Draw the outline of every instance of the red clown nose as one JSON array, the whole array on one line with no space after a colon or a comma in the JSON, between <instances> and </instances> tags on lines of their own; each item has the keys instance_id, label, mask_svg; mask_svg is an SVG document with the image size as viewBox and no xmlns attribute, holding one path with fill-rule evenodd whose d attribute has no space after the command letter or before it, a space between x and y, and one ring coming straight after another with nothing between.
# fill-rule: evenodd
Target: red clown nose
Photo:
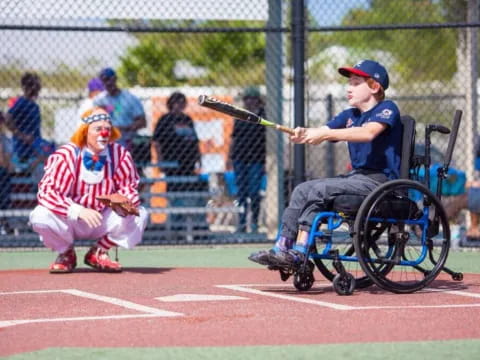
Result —
<instances>
[{"instance_id":1,"label":"red clown nose","mask_svg":"<svg viewBox=\"0 0 480 360\"><path fill-rule=\"evenodd\" d=\"M110 131L106 129L103 129L100 133L101 136L105 138L108 137L109 137L110 133Z\"/></svg>"}]
</instances>

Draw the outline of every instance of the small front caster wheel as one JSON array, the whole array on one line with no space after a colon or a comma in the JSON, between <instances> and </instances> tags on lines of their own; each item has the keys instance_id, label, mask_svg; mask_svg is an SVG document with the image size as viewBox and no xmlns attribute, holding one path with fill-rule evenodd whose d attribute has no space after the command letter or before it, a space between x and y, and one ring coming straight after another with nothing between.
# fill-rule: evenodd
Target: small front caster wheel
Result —
<instances>
[{"instance_id":1,"label":"small front caster wheel","mask_svg":"<svg viewBox=\"0 0 480 360\"><path fill-rule=\"evenodd\" d=\"M455 281L462 281L463 279L463 273L457 272L456 272L452 274L452 279Z\"/></svg>"},{"instance_id":2,"label":"small front caster wheel","mask_svg":"<svg viewBox=\"0 0 480 360\"><path fill-rule=\"evenodd\" d=\"M333 286L335 290L338 295L352 295L355 288L355 279L353 275L349 273L344 273L346 274L336 274L333 280Z\"/></svg>"},{"instance_id":3,"label":"small front caster wheel","mask_svg":"<svg viewBox=\"0 0 480 360\"><path fill-rule=\"evenodd\" d=\"M308 270L299 270L294 276L293 283L296 289L300 291L307 291L312 287L315 280L312 272Z\"/></svg>"}]
</instances>

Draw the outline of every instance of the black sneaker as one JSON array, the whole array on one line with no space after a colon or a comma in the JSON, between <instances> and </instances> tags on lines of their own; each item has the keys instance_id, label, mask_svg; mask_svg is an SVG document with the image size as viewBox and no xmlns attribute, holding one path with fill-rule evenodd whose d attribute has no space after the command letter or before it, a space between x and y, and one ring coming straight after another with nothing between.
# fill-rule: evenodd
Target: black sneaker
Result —
<instances>
[{"instance_id":1,"label":"black sneaker","mask_svg":"<svg viewBox=\"0 0 480 360\"><path fill-rule=\"evenodd\" d=\"M275 254L275 260L277 265L279 266L296 268L300 266L305 260L305 254L297 250L290 249L286 251L280 251L276 253Z\"/></svg>"},{"instance_id":2,"label":"black sneaker","mask_svg":"<svg viewBox=\"0 0 480 360\"><path fill-rule=\"evenodd\" d=\"M248 258L250 260L259 264L267 266L274 266L276 265L275 256L275 251L272 249L268 250L261 250L257 252L251 254Z\"/></svg>"}]
</instances>

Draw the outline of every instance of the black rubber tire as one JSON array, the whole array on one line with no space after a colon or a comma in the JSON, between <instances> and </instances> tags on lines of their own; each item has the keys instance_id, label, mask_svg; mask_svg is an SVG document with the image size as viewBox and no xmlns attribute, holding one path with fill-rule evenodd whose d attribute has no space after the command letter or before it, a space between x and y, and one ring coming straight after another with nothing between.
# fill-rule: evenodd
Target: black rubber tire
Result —
<instances>
[{"instance_id":1,"label":"black rubber tire","mask_svg":"<svg viewBox=\"0 0 480 360\"><path fill-rule=\"evenodd\" d=\"M457 272L452 275L452 280L457 281L462 281L463 279L463 273Z\"/></svg>"},{"instance_id":2,"label":"black rubber tire","mask_svg":"<svg viewBox=\"0 0 480 360\"><path fill-rule=\"evenodd\" d=\"M422 289L434 280L442 270L447 258L450 245L450 231L448 221L443 206L435 195L421 183L410 180L394 180L383 184L374 190L363 202L356 216L354 227L354 244L356 253L363 270L375 284L385 290L397 293L411 293ZM431 266L423 276L419 277L413 276L413 280L405 279L395 279L395 272L408 275L414 271L408 272L403 270L409 266L399 265L389 262L396 254L391 254L391 258L373 257L371 255L377 245L368 239L369 227L372 223L378 223L379 215L374 213L385 204L391 205L391 198L394 194L409 194L415 190L420 196L422 209L420 215L418 208L416 214L412 207L412 219L416 219L420 216L426 214L426 209L434 216L434 220L438 223L442 230L432 235L420 233L425 236L427 243L414 246L411 238L401 247L396 244L389 244L394 251L401 251L401 259L407 259L405 249L412 249L412 253L418 253L425 245L428 256L419 265L426 269L430 260ZM409 214L406 219L390 219L382 218L382 221L392 220L397 221L396 226L403 227L409 222ZM392 267L387 271L383 268L387 263ZM428 224L432 230L432 224ZM441 239L436 238L437 234Z\"/></svg>"},{"instance_id":3,"label":"black rubber tire","mask_svg":"<svg viewBox=\"0 0 480 360\"><path fill-rule=\"evenodd\" d=\"M316 266L322 275L328 280L332 282L337 274L337 272L333 269L331 269L326 265L324 260L316 258L311 259L314 261ZM355 278L356 288L359 289L367 288L373 284L373 281L367 276L364 273L363 275ZM354 245L350 244L341 255L349 256L353 256L355 252L354 249ZM316 248L314 251L316 252Z\"/></svg>"},{"instance_id":4,"label":"black rubber tire","mask_svg":"<svg viewBox=\"0 0 480 360\"><path fill-rule=\"evenodd\" d=\"M294 275L293 283L296 289L303 292L306 291L310 290L313 285L315 280L313 274L313 272L308 269L308 266L306 270L301 270L297 271Z\"/></svg>"},{"instance_id":5,"label":"black rubber tire","mask_svg":"<svg viewBox=\"0 0 480 360\"><path fill-rule=\"evenodd\" d=\"M336 274L333 280L333 285L334 289L338 295L344 296L347 295L352 295L356 286L355 281L356 283L356 281L353 275L349 273L344 273L343 275L341 274Z\"/></svg>"}]
</instances>

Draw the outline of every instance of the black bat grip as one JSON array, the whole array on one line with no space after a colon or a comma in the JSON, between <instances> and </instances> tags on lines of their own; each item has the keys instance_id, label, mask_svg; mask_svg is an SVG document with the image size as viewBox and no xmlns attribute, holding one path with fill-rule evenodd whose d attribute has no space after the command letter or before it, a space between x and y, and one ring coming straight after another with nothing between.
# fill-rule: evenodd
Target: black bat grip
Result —
<instances>
[{"instance_id":1,"label":"black bat grip","mask_svg":"<svg viewBox=\"0 0 480 360\"><path fill-rule=\"evenodd\" d=\"M253 113L244 109L240 108L228 103L209 97L205 95L201 95L198 99L198 103L202 106L207 107L214 110L248 122L257 123L260 121L260 117Z\"/></svg>"}]
</instances>

